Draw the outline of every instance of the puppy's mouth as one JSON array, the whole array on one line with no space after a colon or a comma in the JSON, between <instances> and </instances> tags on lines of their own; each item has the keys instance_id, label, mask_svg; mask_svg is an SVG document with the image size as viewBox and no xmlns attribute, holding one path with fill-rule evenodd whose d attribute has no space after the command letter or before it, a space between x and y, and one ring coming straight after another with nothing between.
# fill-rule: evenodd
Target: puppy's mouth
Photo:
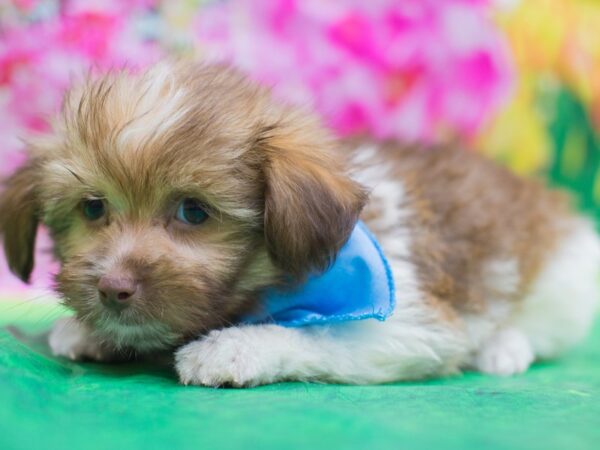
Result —
<instances>
[{"instance_id":1,"label":"puppy's mouth","mask_svg":"<svg viewBox=\"0 0 600 450\"><path fill-rule=\"evenodd\" d=\"M92 305L88 304L87 313L79 314L80 320L88 324L93 331L93 335L101 342L118 350L130 353L140 354L169 349L181 341L182 337L180 333L174 332L170 326L157 318L151 317L134 307L121 310L111 308L107 308L98 301Z\"/></svg>"},{"instance_id":2,"label":"puppy's mouth","mask_svg":"<svg viewBox=\"0 0 600 450\"><path fill-rule=\"evenodd\" d=\"M103 315L93 322L93 332L96 337L119 350L129 350L139 353L144 353L163 350L174 347L181 339L180 334L173 332L168 325L159 321L151 319L142 320L138 318L131 317L126 314L117 315L111 311L111 313Z\"/></svg>"}]
</instances>

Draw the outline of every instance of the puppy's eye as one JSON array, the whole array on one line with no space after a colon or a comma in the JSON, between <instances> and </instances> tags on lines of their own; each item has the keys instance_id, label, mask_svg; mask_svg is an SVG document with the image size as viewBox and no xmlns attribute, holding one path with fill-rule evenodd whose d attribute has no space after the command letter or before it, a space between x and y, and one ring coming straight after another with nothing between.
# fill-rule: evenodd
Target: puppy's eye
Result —
<instances>
[{"instance_id":1,"label":"puppy's eye","mask_svg":"<svg viewBox=\"0 0 600 450\"><path fill-rule=\"evenodd\" d=\"M181 201L178 207L176 215L176 219L186 224L191 225L198 225L204 222L208 217L208 215L203 207L201 202L196 199L192 198L186 198Z\"/></svg>"},{"instance_id":2,"label":"puppy's eye","mask_svg":"<svg viewBox=\"0 0 600 450\"><path fill-rule=\"evenodd\" d=\"M92 221L98 220L103 217L106 213L106 209L104 201L101 199L87 199L82 202L82 208L83 214L87 220Z\"/></svg>"}]
</instances>

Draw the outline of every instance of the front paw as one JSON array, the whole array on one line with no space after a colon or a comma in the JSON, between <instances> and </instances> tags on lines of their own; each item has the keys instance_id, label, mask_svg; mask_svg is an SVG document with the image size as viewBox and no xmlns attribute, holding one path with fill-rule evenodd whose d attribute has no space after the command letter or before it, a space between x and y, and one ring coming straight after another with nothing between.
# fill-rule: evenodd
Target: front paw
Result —
<instances>
[{"instance_id":1,"label":"front paw","mask_svg":"<svg viewBox=\"0 0 600 450\"><path fill-rule=\"evenodd\" d=\"M205 338L186 345L176 352L176 369L183 384L190 384L217 387L227 385L238 387L246 387L269 383L273 381L277 374L267 351L261 343L257 342L256 335L250 327L243 328L229 328L210 332Z\"/></svg>"},{"instance_id":2,"label":"front paw","mask_svg":"<svg viewBox=\"0 0 600 450\"><path fill-rule=\"evenodd\" d=\"M89 330L75 318L71 317L58 319L49 334L48 341L51 350L54 355L64 357L76 361L87 359L102 361L109 359L109 355L106 349L102 348L97 341L92 336Z\"/></svg>"}]
</instances>

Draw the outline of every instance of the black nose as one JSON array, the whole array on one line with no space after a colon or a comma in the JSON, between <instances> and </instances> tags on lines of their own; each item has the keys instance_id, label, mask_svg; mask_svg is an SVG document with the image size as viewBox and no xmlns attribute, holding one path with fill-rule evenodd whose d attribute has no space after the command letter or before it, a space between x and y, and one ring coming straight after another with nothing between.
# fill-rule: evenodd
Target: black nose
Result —
<instances>
[{"instance_id":1,"label":"black nose","mask_svg":"<svg viewBox=\"0 0 600 450\"><path fill-rule=\"evenodd\" d=\"M129 306L132 302L138 289L138 285L137 281L129 277L109 276L103 276L98 283L98 289L100 300L105 307L119 312Z\"/></svg>"}]
</instances>

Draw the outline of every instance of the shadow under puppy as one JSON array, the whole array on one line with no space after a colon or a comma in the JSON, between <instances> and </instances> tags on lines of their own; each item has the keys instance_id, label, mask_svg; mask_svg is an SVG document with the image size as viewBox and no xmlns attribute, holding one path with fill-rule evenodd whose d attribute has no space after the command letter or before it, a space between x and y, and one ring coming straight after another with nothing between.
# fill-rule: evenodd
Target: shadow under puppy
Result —
<instances>
[{"instance_id":1,"label":"shadow under puppy","mask_svg":"<svg viewBox=\"0 0 600 450\"><path fill-rule=\"evenodd\" d=\"M442 375L472 368L497 375L524 372L535 358L551 358L583 338L590 327L599 297L597 275L600 264L600 244L591 224L571 212L564 197L530 181L524 181L475 154L450 148L426 150L336 141L309 113L274 101L268 92L229 68L212 65L162 63L143 73L116 72L88 81L70 91L50 133L31 142L29 161L7 181L0 200L0 229L11 270L26 281L31 274L37 223L43 223L50 231L61 267L55 289L76 316L58 321L49 337L53 353L75 359L109 360L129 354L146 354L173 349L180 380L185 384L250 386L284 380L311 380L348 383L377 383ZM388 283L385 314L354 314L355 300L374 311L369 294L356 294L365 283L354 283L350 272L331 293L348 313L332 321L320 310L320 320L310 321L310 310L295 325L268 314L248 321L266 308L266 292L273 289L292 290L330 271L365 223L370 232L362 230Z\"/></svg>"}]
</instances>

